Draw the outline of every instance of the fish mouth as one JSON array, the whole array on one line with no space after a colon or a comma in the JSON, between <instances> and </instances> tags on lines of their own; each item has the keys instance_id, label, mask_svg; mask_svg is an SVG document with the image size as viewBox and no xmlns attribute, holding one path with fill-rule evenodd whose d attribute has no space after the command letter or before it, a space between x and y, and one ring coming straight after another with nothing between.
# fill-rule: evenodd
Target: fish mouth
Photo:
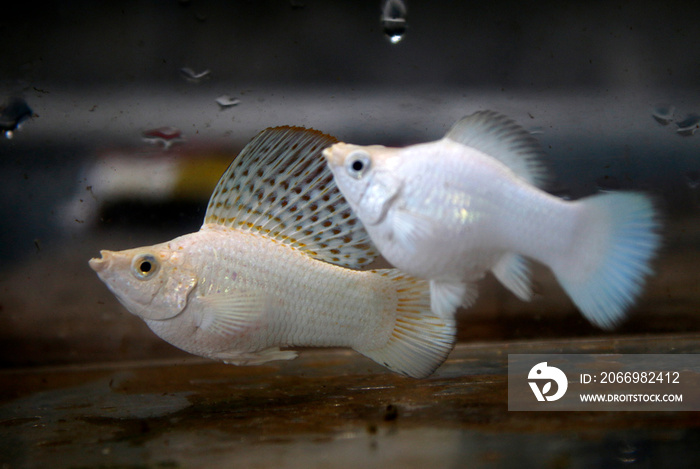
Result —
<instances>
[{"instance_id":1,"label":"fish mouth","mask_svg":"<svg viewBox=\"0 0 700 469\"><path fill-rule=\"evenodd\" d=\"M100 252L101 258L92 258L89 262L89 266L98 274L108 268L111 262L113 255L112 251L101 250Z\"/></svg>"}]
</instances>

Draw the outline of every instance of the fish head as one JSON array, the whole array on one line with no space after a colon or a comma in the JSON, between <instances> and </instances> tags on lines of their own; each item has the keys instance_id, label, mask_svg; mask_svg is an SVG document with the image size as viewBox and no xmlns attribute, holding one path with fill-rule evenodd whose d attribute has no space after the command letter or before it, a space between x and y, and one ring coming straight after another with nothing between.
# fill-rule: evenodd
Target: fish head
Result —
<instances>
[{"instance_id":1,"label":"fish head","mask_svg":"<svg viewBox=\"0 0 700 469\"><path fill-rule=\"evenodd\" d=\"M167 243L158 245L120 251L101 251L101 257L90 259L89 265L129 312L144 319L153 320L167 320L179 315L187 305L189 295L197 283L197 278L186 264L184 253L170 248Z\"/></svg>"},{"instance_id":2,"label":"fish head","mask_svg":"<svg viewBox=\"0 0 700 469\"><path fill-rule=\"evenodd\" d=\"M400 180L396 176L394 170L398 163L398 150L379 145L365 146L354 145L341 142L325 149L323 154L334 176L334 180L345 198L364 224L374 225L382 221L391 203L399 193L402 185Z\"/></svg>"}]
</instances>

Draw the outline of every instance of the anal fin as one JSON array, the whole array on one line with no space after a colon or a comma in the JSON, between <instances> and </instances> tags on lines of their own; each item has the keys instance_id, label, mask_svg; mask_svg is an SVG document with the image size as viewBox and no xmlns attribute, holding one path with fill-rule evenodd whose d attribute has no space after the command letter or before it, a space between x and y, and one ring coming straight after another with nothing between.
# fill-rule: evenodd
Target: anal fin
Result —
<instances>
[{"instance_id":1,"label":"anal fin","mask_svg":"<svg viewBox=\"0 0 700 469\"><path fill-rule=\"evenodd\" d=\"M530 301L532 297L532 289L530 279L530 274L527 261L523 256L513 253L506 253L500 259L494 267L492 271L498 280L519 298L524 301Z\"/></svg>"}]
</instances>

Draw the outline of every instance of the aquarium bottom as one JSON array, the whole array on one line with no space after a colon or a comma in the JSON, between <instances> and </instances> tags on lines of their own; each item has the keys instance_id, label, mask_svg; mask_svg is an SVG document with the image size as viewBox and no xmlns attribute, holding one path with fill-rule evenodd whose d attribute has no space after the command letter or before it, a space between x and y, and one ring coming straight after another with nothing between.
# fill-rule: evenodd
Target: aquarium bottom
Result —
<instances>
[{"instance_id":1,"label":"aquarium bottom","mask_svg":"<svg viewBox=\"0 0 700 469\"><path fill-rule=\"evenodd\" d=\"M3 468L30 467L170 468L185 467L229 468L234 467L382 467L423 468L429 465L491 467L618 467L634 461L646 467L697 467L700 420L695 412L514 412L508 410L507 363L509 353L681 353L694 351L700 338L696 333L669 335L519 342L460 343L436 374L422 381L398 376L350 350L303 350L297 360L254 367L239 367L193 358L0 370L0 463Z\"/></svg>"}]
</instances>

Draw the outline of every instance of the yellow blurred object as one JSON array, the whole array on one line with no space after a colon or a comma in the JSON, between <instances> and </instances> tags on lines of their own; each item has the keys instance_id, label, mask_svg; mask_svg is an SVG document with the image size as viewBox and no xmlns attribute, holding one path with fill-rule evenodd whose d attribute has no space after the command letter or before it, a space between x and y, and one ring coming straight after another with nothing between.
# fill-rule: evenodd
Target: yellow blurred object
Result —
<instances>
[{"instance_id":1,"label":"yellow blurred object","mask_svg":"<svg viewBox=\"0 0 700 469\"><path fill-rule=\"evenodd\" d=\"M217 182L228 166L232 157L231 155L223 154L204 157L192 158L183 158L178 164L178 172L173 191L172 196L176 198L190 198L194 199L199 198L204 199L208 198Z\"/></svg>"}]
</instances>

